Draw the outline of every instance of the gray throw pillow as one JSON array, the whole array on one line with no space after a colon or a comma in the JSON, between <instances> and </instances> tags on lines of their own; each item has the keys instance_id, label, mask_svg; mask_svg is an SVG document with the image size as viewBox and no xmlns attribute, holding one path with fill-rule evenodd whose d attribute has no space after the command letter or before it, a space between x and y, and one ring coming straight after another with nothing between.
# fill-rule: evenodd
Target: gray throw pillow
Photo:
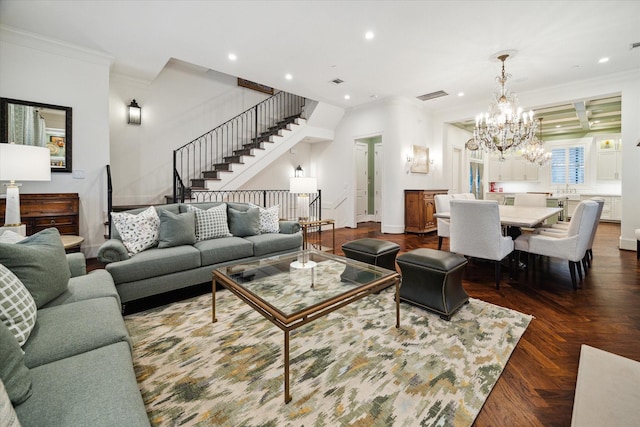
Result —
<instances>
[{"instance_id":1,"label":"gray throw pillow","mask_svg":"<svg viewBox=\"0 0 640 427\"><path fill-rule=\"evenodd\" d=\"M12 404L17 405L28 399L32 393L32 384L30 371L26 366L24 362L24 354L18 342L14 336L4 324L0 321L0 362L0 379L4 384Z\"/></svg>"},{"instance_id":2,"label":"gray throw pillow","mask_svg":"<svg viewBox=\"0 0 640 427\"><path fill-rule=\"evenodd\" d=\"M64 248L58 230L54 228L48 228L14 244L0 243L0 262L15 274L31 294L38 308L40 308L63 293L66 289L71 275Z\"/></svg>"},{"instance_id":3,"label":"gray throw pillow","mask_svg":"<svg viewBox=\"0 0 640 427\"><path fill-rule=\"evenodd\" d=\"M244 212L231 208L228 209L229 221L229 230L233 235L238 237L251 236L260 234L260 213L258 208L250 208Z\"/></svg>"},{"instance_id":4,"label":"gray throw pillow","mask_svg":"<svg viewBox=\"0 0 640 427\"><path fill-rule=\"evenodd\" d=\"M191 245L196 242L195 227L195 212L188 212L180 214L175 214L165 210L161 210L159 215L160 219L159 238L159 248L165 248L183 245Z\"/></svg>"}]
</instances>

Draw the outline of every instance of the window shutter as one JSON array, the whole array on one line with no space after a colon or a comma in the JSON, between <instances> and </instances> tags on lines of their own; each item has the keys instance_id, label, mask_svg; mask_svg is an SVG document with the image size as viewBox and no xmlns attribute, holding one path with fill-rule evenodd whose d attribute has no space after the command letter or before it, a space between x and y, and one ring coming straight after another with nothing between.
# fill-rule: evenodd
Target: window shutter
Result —
<instances>
[{"instance_id":1,"label":"window shutter","mask_svg":"<svg viewBox=\"0 0 640 427\"><path fill-rule=\"evenodd\" d=\"M558 149L553 149L552 152L551 164L552 184L565 184L565 169L566 163L565 159L566 155L566 150L562 148Z\"/></svg>"}]
</instances>

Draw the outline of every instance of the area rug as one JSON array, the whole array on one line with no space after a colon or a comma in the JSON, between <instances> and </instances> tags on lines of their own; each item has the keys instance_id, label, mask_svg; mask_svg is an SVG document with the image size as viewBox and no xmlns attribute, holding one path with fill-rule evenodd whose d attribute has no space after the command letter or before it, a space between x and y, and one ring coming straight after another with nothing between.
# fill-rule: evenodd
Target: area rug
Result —
<instances>
[{"instance_id":1,"label":"area rug","mask_svg":"<svg viewBox=\"0 0 640 427\"><path fill-rule=\"evenodd\" d=\"M293 399L288 405L283 402L283 332L228 291L218 291L216 301L216 323L211 323L211 295L204 295L128 316L125 320L133 341L134 364L141 391L151 423L158 426L425 426L471 426L502 372L511 354L531 320L531 316L474 299L455 314L450 322L405 303L401 303L401 327L396 330L394 294L392 288L365 298L291 332L291 392Z\"/></svg>"}]
</instances>

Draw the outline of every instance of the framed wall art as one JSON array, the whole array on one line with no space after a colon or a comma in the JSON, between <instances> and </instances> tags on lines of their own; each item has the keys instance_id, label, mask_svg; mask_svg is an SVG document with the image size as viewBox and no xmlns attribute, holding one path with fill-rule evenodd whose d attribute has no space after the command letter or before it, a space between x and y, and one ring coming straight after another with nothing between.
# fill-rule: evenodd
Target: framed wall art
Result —
<instances>
[{"instance_id":1,"label":"framed wall art","mask_svg":"<svg viewBox=\"0 0 640 427\"><path fill-rule=\"evenodd\" d=\"M413 159L411 165L410 171L413 173L422 173L426 174L429 173L429 151L428 147L413 145Z\"/></svg>"}]
</instances>

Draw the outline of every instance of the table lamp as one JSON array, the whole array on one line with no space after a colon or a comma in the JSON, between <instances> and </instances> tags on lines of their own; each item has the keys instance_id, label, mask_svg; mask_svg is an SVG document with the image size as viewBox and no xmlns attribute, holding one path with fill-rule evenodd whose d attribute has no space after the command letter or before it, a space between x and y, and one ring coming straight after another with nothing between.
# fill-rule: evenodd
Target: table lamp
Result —
<instances>
[{"instance_id":1,"label":"table lamp","mask_svg":"<svg viewBox=\"0 0 640 427\"><path fill-rule=\"evenodd\" d=\"M308 177L295 177L290 179L290 192L298 195L297 198L297 209L299 220L304 221L309 220L309 193L317 193L317 182L316 178Z\"/></svg>"},{"instance_id":2,"label":"table lamp","mask_svg":"<svg viewBox=\"0 0 640 427\"><path fill-rule=\"evenodd\" d=\"M14 144L0 143L0 181L9 181L9 184L5 184L7 188L6 194L5 227L19 227L21 224L19 194L19 185L15 181L51 181L50 151L48 148L35 146Z\"/></svg>"}]
</instances>

